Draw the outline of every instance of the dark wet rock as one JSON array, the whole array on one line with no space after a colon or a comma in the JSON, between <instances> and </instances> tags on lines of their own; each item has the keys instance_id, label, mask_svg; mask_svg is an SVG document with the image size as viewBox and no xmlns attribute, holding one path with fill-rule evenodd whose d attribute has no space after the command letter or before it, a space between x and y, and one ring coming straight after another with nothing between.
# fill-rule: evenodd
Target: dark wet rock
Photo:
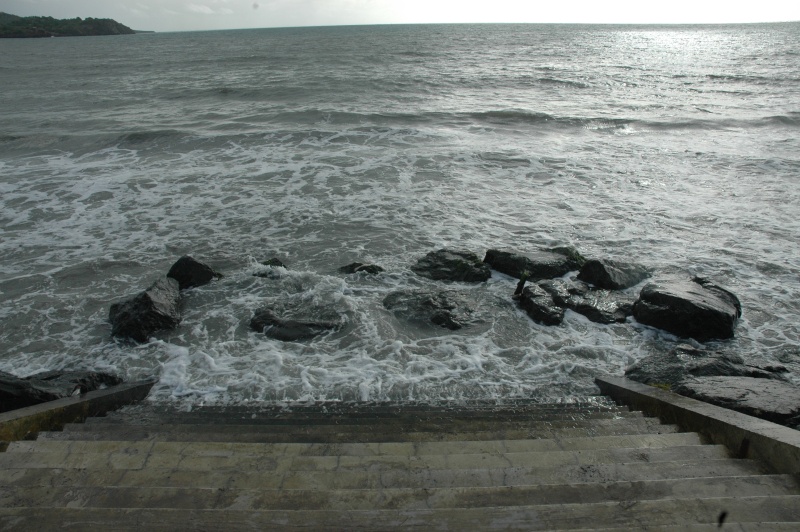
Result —
<instances>
[{"instance_id":1,"label":"dark wet rock","mask_svg":"<svg viewBox=\"0 0 800 532\"><path fill-rule=\"evenodd\" d=\"M632 313L633 299L626 299L618 295L608 291L602 290L595 290L590 292L585 296L580 298L575 297L570 300L570 306L567 307L578 313L583 315L593 322L602 324L623 323Z\"/></svg>"},{"instance_id":2,"label":"dark wet rock","mask_svg":"<svg viewBox=\"0 0 800 532\"><path fill-rule=\"evenodd\" d=\"M626 369L625 377L645 384L666 386L673 388L688 378L715 376L730 376L780 380L784 379L783 374L787 372L785 367L777 365L746 364L742 357L736 354L698 349L687 345L680 345L672 351L652 354L638 361Z\"/></svg>"},{"instance_id":3,"label":"dark wet rock","mask_svg":"<svg viewBox=\"0 0 800 532\"><path fill-rule=\"evenodd\" d=\"M346 274L353 274L363 272L370 274L377 274L382 272L385 270L383 268L377 265L373 264L368 264L356 262L347 265L339 268L339 272Z\"/></svg>"},{"instance_id":4,"label":"dark wet rock","mask_svg":"<svg viewBox=\"0 0 800 532\"><path fill-rule=\"evenodd\" d=\"M583 315L594 322L603 324L622 323L632 314L633 298L621 294L605 290L591 290L587 284L579 281L567 281L559 279L542 281L536 284L551 296L556 305L576 312Z\"/></svg>"},{"instance_id":5,"label":"dark wet rock","mask_svg":"<svg viewBox=\"0 0 800 532\"><path fill-rule=\"evenodd\" d=\"M429 323L452 330L457 330L469 325L473 309L466 299L455 291L440 291L410 290L390 293L383 300L383 306L397 316L408 321L420 323Z\"/></svg>"},{"instance_id":6,"label":"dark wet rock","mask_svg":"<svg viewBox=\"0 0 800 532\"><path fill-rule=\"evenodd\" d=\"M281 318L271 309L266 307L257 310L250 322L250 328L259 333L263 332L268 337L283 341L298 341L311 339L321 334L337 329L343 324L339 321L332 320L288 319Z\"/></svg>"},{"instance_id":7,"label":"dark wet rock","mask_svg":"<svg viewBox=\"0 0 800 532\"><path fill-rule=\"evenodd\" d=\"M178 281L181 290L193 287L202 286L209 283L214 279L221 278L222 274L213 270L212 268L196 260L189 256L182 257L172 266L167 274L167 278L172 278Z\"/></svg>"},{"instance_id":8,"label":"dark wet rock","mask_svg":"<svg viewBox=\"0 0 800 532\"><path fill-rule=\"evenodd\" d=\"M84 393L104 387L120 384L122 379L114 375L99 372L85 371L47 371L24 378L20 378L4 372L0 372L0 412L4 412L71 396L75 393Z\"/></svg>"},{"instance_id":9,"label":"dark wet rock","mask_svg":"<svg viewBox=\"0 0 800 532\"><path fill-rule=\"evenodd\" d=\"M537 283L538 286L551 295L555 303L561 307L568 308L572 305L573 300L584 298L590 291L590 287L585 283L577 281L569 281L558 279L544 280Z\"/></svg>"},{"instance_id":10,"label":"dark wet rock","mask_svg":"<svg viewBox=\"0 0 800 532\"><path fill-rule=\"evenodd\" d=\"M690 337L702 342L714 339L725 339L733 337L735 328L741 313L741 306L737 297L730 292L702 278L696 278L692 280L673 280L649 283L641 290L640 295L633 308L633 314L638 322L665 330L680 337Z\"/></svg>"},{"instance_id":11,"label":"dark wet rock","mask_svg":"<svg viewBox=\"0 0 800 532\"><path fill-rule=\"evenodd\" d=\"M581 268L588 260L575 248L571 246L556 246L554 247L546 248L545 251L549 251L567 257L575 265L577 269Z\"/></svg>"},{"instance_id":12,"label":"dark wet rock","mask_svg":"<svg viewBox=\"0 0 800 532\"><path fill-rule=\"evenodd\" d=\"M127 338L140 342L146 342L155 331L176 328L181 320L179 307L180 295L178 282L174 279L168 277L157 281L145 291L126 301L114 304L110 307L109 320L112 325L112 335L121 338Z\"/></svg>"},{"instance_id":13,"label":"dark wet rock","mask_svg":"<svg viewBox=\"0 0 800 532\"><path fill-rule=\"evenodd\" d=\"M286 266L282 261L277 258L271 258L267 260L259 263L263 265L271 267L279 267L286 268Z\"/></svg>"},{"instance_id":14,"label":"dark wet rock","mask_svg":"<svg viewBox=\"0 0 800 532\"><path fill-rule=\"evenodd\" d=\"M610 290L620 290L634 286L649 277L649 273L647 269L640 265L604 259L605 260L589 260L582 266L578 275L578 279L599 288Z\"/></svg>"},{"instance_id":15,"label":"dark wet rock","mask_svg":"<svg viewBox=\"0 0 800 532\"><path fill-rule=\"evenodd\" d=\"M468 282L482 282L488 280L491 276L490 268L485 264L481 262L478 256L468 251L443 249L428 253L410 268L419 275L435 280L442 280Z\"/></svg>"},{"instance_id":16,"label":"dark wet rock","mask_svg":"<svg viewBox=\"0 0 800 532\"><path fill-rule=\"evenodd\" d=\"M553 248L560 251L542 250L524 254L508 251L489 249L484 258L484 263L488 264L494 270L519 279L524 277L530 281L536 281L560 277L571 271L577 270L581 265L576 250L573 254L567 253L573 248Z\"/></svg>"},{"instance_id":17,"label":"dark wet rock","mask_svg":"<svg viewBox=\"0 0 800 532\"><path fill-rule=\"evenodd\" d=\"M683 395L759 418L796 428L800 427L800 387L783 382L749 377L717 376L689 379L677 386L675 391Z\"/></svg>"},{"instance_id":18,"label":"dark wet rock","mask_svg":"<svg viewBox=\"0 0 800 532\"><path fill-rule=\"evenodd\" d=\"M546 325L559 325L563 320L565 313L565 309L556 304L552 296L537 285L530 285L523 288L517 300L520 307L527 313L530 318L539 323Z\"/></svg>"}]
</instances>

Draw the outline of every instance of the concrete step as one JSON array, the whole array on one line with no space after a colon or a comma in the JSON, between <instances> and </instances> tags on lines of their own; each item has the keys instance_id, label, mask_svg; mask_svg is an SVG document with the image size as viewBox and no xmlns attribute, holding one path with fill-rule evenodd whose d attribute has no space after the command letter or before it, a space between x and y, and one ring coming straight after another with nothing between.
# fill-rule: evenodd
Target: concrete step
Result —
<instances>
[{"instance_id":1,"label":"concrete step","mask_svg":"<svg viewBox=\"0 0 800 532\"><path fill-rule=\"evenodd\" d=\"M461 439L459 435L480 432L486 433L525 432L533 435L555 429L570 428L602 428L634 423L645 426L658 426L658 421L638 416L621 418L558 419L546 421L471 421L436 421L397 423L384 422L377 427L373 424L330 424L326 423L306 424L271 424L229 423L222 425L195 423L185 424L178 420L168 423L158 419L147 422L124 424L87 423L82 427L70 426L70 430L124 430L147 426L170 426L179 427L186 431L199 431L234 432L243 426L249 427L247 432L267 432L273 434L286 434L325 438L332 434L351 434L355 437L379 437L384 441L390 441L396 437L400 441L409 434L420 434L422 438L441 439Z\"/></svg>"},{"instance_id":2,"label":"concrete step","mask_svg":"<svg viewBox=\"0 0 800 532\"><path fill-rule=\"evenodd\" d=\"M700 445L704 443L697 433L673 433L669 434L643 434L569 438L442 442L345 443L338 444L314 443L169 442L133 441L50 441L42 440L13 442L6 453L58 452L71 453L149 453L154 455L175 454L187 456L318 456L322 457L377 456L391 457L406 456L478 454L538 453L552 451L577 451L620 448L652 448Z\"/></svg>"},{"instance_id":3,"label":"concrete step","mask_svg":"<svg viewBox=\"0 0 800 532\"><path fill-rule=\"evenodd\" d=\"M731 523L725 520L723 526L717 523L670 525L661 525L656 528L660 532L717 532L721 531L730 532L782 532L787 531L796 532L800 527L800 522L796 523L776 523L772 522L758 523ZM590 528L562 529L562 532L583 532L591 530L593 532L630 532L632 527L596 528ZM646 530L655 530L655 528L642 524L639 528Z\"/></svg>"},{"instance_id":4,"label":"concrete step","mask_svg":"<svg viewBox=\"0 0 800 532\"><path fill-rule=\"evenodd\" d=\"M384 419L377 422L373 419L301 418L274 419L270 418L238 418L191 416L177 416L173 417L155 416L139 417L129 420L102 418L87 418L86 425L142 426L147 425L187 425L218 426L241 425L274 427L275 431L296 431L301 428L318 427L345 427L338 430L352 432L358 431L375 432L376 428L384 432L472 432L499 431L511 429L520 430L529 427L541 427L551 423L557 426L569 426L573 424L584 424L598 420L644 419L640 412L622 412L618 413L600 412L576 413L568 414L561 413L533 418L504 418L500 417L472 418L447 417L422 419Z\"/></svg>"},{"instance_id":5,"label":"concrete step","mask_svg":"<svg viewBox=\"0 0 800 532\"><path fill-rule=\"evenodd\" d=\"M350 529L389 529L421 527L427 530L501 529L552 530L612 527L628 527L641 528L644 523L651 527L691 524L715 524L723 512L728 523L800 522L800 496L695 498L638 501L468 508L415 510L220 510L143 509L49 508L0 508L0 527L7 529L46 530L85 530L87 526L117 530L250 530L302 528L317 530Z\"/></svg>"},{"instance_id":6,"label":"concrete step","mask_svg":"<svg viewBox=\"0 0 800 532\"><path fill-rule=\"evenodd\" d=\"M121 426L109 424L67 424L61 432L40 432L37 440L150 441L191 441L261 443L339 443L453 441L478 441L577 437L637 434L664 434L680 432L676 425L664 425L647 418L636 419L598 420L591 422L547 423L529 425L524 430L514 429L499 431L469 432L401 432L367 431L363 425L352 427L327 426L319 427L298 427L295 431L277 430L272 426L254 425L226 425L222 431L203 425L151 425ZM360 429L348 433L348 428Z\"/></svg>"},{"instance_id":7,"label":"concrete step","mask_svg":"<svg viewBox=\"0 0 800 532\"><path fill-rule=\"evenodd\" d=\"M346 510L397 509L412 510L543 505L677 499L693 497L703 498L793 495L797 493L797 481L790 475L764 475L743 477L715 477L627 482L526 485L458 488L436 488L357 490L301 490L275 489L123 487L107 486L53 488L40 486L16 487L0 486L0 507L83 508L164 508L187 509L284 510Z\"/></svg>"},{"instance_id":8,"label":"concrete step","mask_svg":"<svg viewBox=\"0 0 800 532\"><path fill-rule=\"evenodd\" d=\"M443 423L461 426L471 423L490 422L522 422L621 418L632 417L639 418L643 417L641 413L624 410L600 410L554 409L533 413L527 412L521 413L499 412L474 413L470 415L454 415L446 413L412 413L401 415L371 416L367 415L328 415L265 414L255 413L240 415L229 415L222 413L190 412L156 413L140 412L126 416L112 416L89 418L85 422L90 423L143 424L161 423L168 424L175 423L190 424L195 423L212 425L217 424L316 425L363 425L390 424Z\"/></svg>"},{"instance_id":9,"label":"concrete step","mask_svg":"<svg viewBox=\"0 0 800 532\"><path fill-rule=\"evenodd\" d=\"M0 468L0 485L17 486L79 487L103 486L179 488L189 486L198 488L332 490L381 490L387 487L400 488L449 488L581 483L633 482L647 480L689 479L694 478L736 476L748 477L765 473L760 465L750 460L707 459L682 461L678 462L639 462L581 465L565 465L526 467L521 466L490 469L435 469L351 471L304 471L279 473L252 469L234 470L187 470L172 468L162 469L151 467L145 469L79 468Z\"/></svg>"},{"instance_id":10,"label":"concrete step","mask_svg":"<svg viewBox=\"0 0 800 532\"><path fill-rule=\"evenodd\" d=\"M367 416L394 415L408 413L461 415L466 416L488 412L508 412L512 413L535 412L546 410L578 410L583 411L603 409L613 411L629 409L624 406L620 406L604 396L597 396L580 401L553 403L543 403L527 400L520 400L509 402L483 401L464 401L436 404L416 402L321 402L309 404L290 404L258 403L235 405L218 405L183 407L163 404L141 403L124 407L108 413L109 417L123 417L140 413L162 414L167 413L222 413L228 415L244 415L249 416L255 413L262 415L288 414L293 415L350 415Z\"/></svg>"},{"instance_id":11,"label":"concrete step","mask_svg":"<svg viewBox=\"0 0 800 532\"><path fill-rule=\"evenodd\" d=\"M413 456L284 456L265 454L245 454L231 450L188 452L163 452L168 445L192 446L192 443L148 442L144 445L134 442L32 442L44 444L93 444L93 452L70 451L66 446L53 451L13 452L14 443L7 452L0 454L0 468L12 469L29 468L111 468L115 469L176 468L187 470L241 470L248 469L280 472L293 471L402 470L437 469L496 469L512 467L551 467L561 465L588 465L619 462L695 460L728 458L728 454L724 446L708 445L694 445L645 448L619 448L573 451L555 451L484 454L429 455ZM106 453L101 451L101 444L110 444Z\"/></svg>"}]
</instances>

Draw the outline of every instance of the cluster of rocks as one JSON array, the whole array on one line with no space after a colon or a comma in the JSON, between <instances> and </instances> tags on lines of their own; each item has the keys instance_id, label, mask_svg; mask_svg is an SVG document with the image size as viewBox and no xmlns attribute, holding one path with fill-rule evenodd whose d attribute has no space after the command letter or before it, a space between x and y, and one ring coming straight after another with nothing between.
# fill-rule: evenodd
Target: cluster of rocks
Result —
<instances>
[{"instance_id":1,"label":"cluster of rocks","mask_svg":"<svg viewBox=\"0 0 800 532\"><path fill-rule=\"evenodd\" d=\"M221 273L189 256L183 256L170 269L165 278L159 279L147 289L132 298L110 306L109 319L112 326L112 336L137 342L145 342L157 331L174 329L181 323L181 292L190 288L202 286L223 277ZM334 320L317 320L293 319L278 315L274 308L264 307L256 311L250 322L251 328L272 338L284 341L298 341L312 338L318 334L338 328L342 322ZM279 259L274 258L261 263L269 269L253 275L268 277L275 275L275 268L286 268ZM358 271L375 272L369 265L356 264L348 266L354 273Z\"/></svg>"},{"instance_id":2,"label":"cluster of rocks","mask_svg":"<svg viewBox=\"0 0 800 532\"><path fill-rule=\"evenodd\" d=\"M487 280L495 270L520 280L514 295L519 305L533 320L546 325L558 325L563 321L566 309L572 310L597 323L608 324L625 322L631 315L640 323L662 329L679 336L702 341L731 338L741 313L741 306L735 295L705 279L674 279L648 283L636 298L622 291L645 281L651 273L640 265L604 259L586 260L574 248L559 247L522 254L517 252L489 249L482 261L472 252L444 249L428 253L410 269L430 279L465 282L481 282ZM566 280L564 276L577 270L577 278Z\"/></svg>"},{"instance_id":3,"label":"cluster of rocks","mask_svg":"<svg viewBox=\"0 0 800 532\"><path fill-rule=\"evenodd\" d=\"M25 378L21 378L5 372L0 372L0 413L84 393L105 387L120 384L122 379L114 375L99 372L81 371L46 371Z\"/></svg>"},{"instance_id":4,"label":"cluster of rocks","mask_svg":"<svg viewBox=\"0 0 800 532\"><path fill-rule=\"evenodd\" d=\"M546 325L560 325L568 308L600 324L623 323L632 315L638 322L701 341L730 338L741 315L741 306L735 295L705 279L678 279L648 283L636 298L623 291L648 278L651 272L639 265L608 260L586 260L574 248L558 247L525 254L508 251L489 249L482 260L470 251L443 249L428 253L411 266L411 270L421 276L438 281L482 283L490 278L494 270L521 280L513 297L532 319ZM175 328L180 322L180 291L205 284L223 275L186 255L175 263L164 278L133 298L111 306L109 317L113 336L144 342L156 331ZM429 323L453 330L467 326L474 310L466 297L453 290L406 290L388 294L383 306L402 319ZM341 321L306 319L279 315L274 308L265 307L257 310L250 323L252 329L285 341L308 339L341 326ZM343 274L378 274L384 269L374 264L353 263L338 269ZM263 263L270 268L255 275L272 276L275 268L286 268L279 259L271 259ZM566 274L577 270L576 278L565 280Z\"/></svg>"},{"instance_id":5,"label":"cluster of rocks","mask_svg":"<svg viewBox=\"0 0 800 532\"><path fill-rule=\"evenodd\" d=\"M420 258L410 269L417 274L432 280L456 283L478 283L487 281L494 270L520 280L512 297L534 321L547 325L561 324L567 309L600 324L625 323L631 315L637 322L667 331L679 337L704 341L732 338L742 311L741 304L733 293L704 278L673 278L647 282L636 296L626 290L646 281L652 273L640 265L604 259L587 260L573 248L557 247L526 253L490 249L482 260L470 251L448 249L433 251ZM785 381L783 367L746 364L740 356L701 350L683 345L671 352L651 355L626 370L626 376L637 381L669 388L682 394L791 426L800 425L800 390ZM223 275L186 255L176 262L165 277L135 297L111 307L109 316L113 336L144 342L156 331L176 327L180 322L180 291L209 283ZM383 299L383 306L397 317L410 322L457 330L472 324L476 306L468 294L451 285L443 288L402 290L390 293ZM268 306L255 311L250 323L251 329L282 341L306 340L341 327L341 319L318 319L319 314L303 309L289 309L288 313ZM339 273L369 275L383 273L383 268L373 264L353 263L339 268ZM268 269L253 274L274 279L285 266L278 258L261 263Z\"/></svg>"}]
</instances>

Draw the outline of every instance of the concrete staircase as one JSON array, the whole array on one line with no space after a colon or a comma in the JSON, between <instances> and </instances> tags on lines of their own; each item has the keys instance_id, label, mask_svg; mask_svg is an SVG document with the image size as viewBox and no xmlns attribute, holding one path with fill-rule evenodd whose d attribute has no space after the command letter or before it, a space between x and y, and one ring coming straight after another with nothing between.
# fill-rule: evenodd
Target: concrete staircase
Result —
<instances>
[{"instance_id":1,"label":"concrete staircase","mask_svg":"<svg viewBox=\"0 0 800 532\"><path fill-rule=\"evenodd\" d=\"M745 530L800 530L800 490L795 476L770 473L753 460L732 458L724 446L706 444L701 437L617 406L602 396L571 404L462 404L455 408L417 404L315 404L284 409L277 407L207 407L185 412L148 404L132 406L79 424L67 424L62 432L41 432L36 441L15 441L0 456L0 530L163 530L388 529L461 530L466 529L587 530L607 529L710 530Z\"/></svg>"}]
</instances>

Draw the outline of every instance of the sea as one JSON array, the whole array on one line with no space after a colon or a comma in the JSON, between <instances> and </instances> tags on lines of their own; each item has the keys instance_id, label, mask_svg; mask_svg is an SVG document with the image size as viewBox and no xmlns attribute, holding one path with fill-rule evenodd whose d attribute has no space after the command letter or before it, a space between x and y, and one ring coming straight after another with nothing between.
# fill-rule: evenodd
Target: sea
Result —
<instances>
[{"instance_id":1,"label":"sea","mask_svg":"<svg viewBox=\"0 0 800 532\"><path fill-rule=\"evenodd\" d=\"M739 355L748 363L783 364L789 380L800 385L800 23L696 26L494 25L403 25L261 29L97 37L0 40L0 370L22 376L55 369L108 371L130 380L156 378L150 401L193 405L259 402L366 401L574 400L596 393L595 376L620 374L639 359L684 345ZM587 257L636 262L659 276L706 276L738 295L744 309L734 339L700 344L634 322L600 326L569 310L561 326L535 324L510 298L517 281L496 271L486 283L444 283L417 276L409 267L428 252L443 248L470 250L482 258L487 249L529 250L570 245ZM108 307L147 288L185 254L222 271L224 278L183 293L181 325L139 345L112 338ZM459 291L475 302L474 324L457 331L402 320L384 308L382 300L393 291L443 288ZM266 306L297 313L324 311L344 321L343 328L310 340L283 343L249 329L254 310ZM344 275L337 268L356 261L381 265L384 273ZM275 256L287 267L271 269L259 263Z\"/></svg>"}]
</instances>

